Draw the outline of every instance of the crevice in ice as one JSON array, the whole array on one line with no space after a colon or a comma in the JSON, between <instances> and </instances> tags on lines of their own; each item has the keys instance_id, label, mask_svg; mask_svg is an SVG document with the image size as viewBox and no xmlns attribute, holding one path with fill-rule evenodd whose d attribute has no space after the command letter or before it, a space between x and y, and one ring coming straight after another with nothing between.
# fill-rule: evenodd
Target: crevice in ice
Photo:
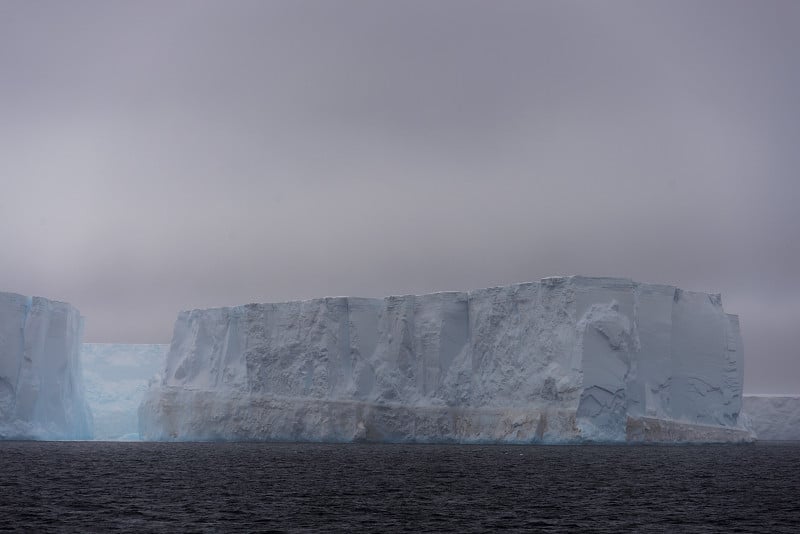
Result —
<instances>
[{"instance_id":1,"label":"crevice in ice","mask_svg":"<svg viewBox=\"0 0 800 534\"><path fill-rule=\"evenodd\" d=\"M705 397L709 393L722 393L721 387L717 386L714 386L705 380L698 377L690 376L686 378L689 384L698 395ZM704 393L701 389L697 387L696 382L699 382L707 386L707 389Z\"/></svg>"},{"instance_id":2,"label":"crevice in ice","mask_svg":"<svg viewBox=\"0 0 800 534\"><path fill-rule=\"evenodd\" d=\"M19 352L18 365L13 401L11 409L12 414L16 414L17 401L19 397L19 388L23 364L25 357L26 326L32 307L32 297L27 295L24 305L23 313L20 331L20 348Z\"/></svg>"},{"instance_id":3,"label":"crevice in ice","mask_svg":"<svg viewBox=\"0 0 800 534\"><path fill-rule=\"evenodd\" d=\"M340 327L340 331L345 339L341 341L341 355L344 359L346 364L343 372L342 381L344 384L348 384L347 389L352 389L349 385L352 385L355 365L352 349L351 329L350 327L352 319L351 318L350 299L345 297L344 301L345 311L344 318ZM346 387L343 384L342 390Z\"/></svg>"},{"instance_id":4,"label":"crevice in ice","mask_svg":"<svg viewBox=\"0 0 800 534\"><path fill-rule=\"evenodd\" d=\"M607 410L612 410L618 407L620 402L625 400L625 390L621 388L614 391L600 386L595 385L584 390L577 413L578 417L588 417L595 418Z\"/></svg>"},{"instance_id":5,"label":"crevice in ice","mask_svg":"<svg viewBox=\"0 0 800 534\"><path fill-rule=\"evenodd\" d=\"M641 341L639 335L640 307L640 293L641 291L639 283L634 283L632 292L633 296L632 323L630 334L632 345L632 350L638 353L641 349Z\"/></svg>"}]
</instances>

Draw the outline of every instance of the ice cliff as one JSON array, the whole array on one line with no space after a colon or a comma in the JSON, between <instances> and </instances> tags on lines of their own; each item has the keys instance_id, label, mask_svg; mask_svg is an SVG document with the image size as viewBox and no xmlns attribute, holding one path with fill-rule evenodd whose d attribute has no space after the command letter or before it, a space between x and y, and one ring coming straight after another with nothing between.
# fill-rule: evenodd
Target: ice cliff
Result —
<instances>
[{"instance_id":1,"label":"ice cliff","mask_svg":"<svg viewBox=\"0 0 800 534\"><path fill-rule=\"evenodd\" d=\"M103 344L83 343L81 350L81 357L86 388L86 397L94 418L94 438L100 440L139 440L137 410L150 381L163 369L169 345L157 344Z\"/></svg>"},{"instance_id":2,"label":"ice cliff","mask_svg":"<svg viewBox=\"0 0 800 534\"><path fill-rule=\"evenodd\" d=\"M82 319L77 309L66 303L52 301L38 297L30 297L9 293L0 293L0 439L89 439L92 434L92 418L84 398L84 390L79 353L82 331Z\"/></svg>"},{"instance_id":3,"label":"ice cliff","mask_svg":"<svg viewBox=\"0 0 800 534\"><path fill-rule=\"evenodd\" d=\"M382 298L331 298L183 312L178 317L162 380L147 392L138 412L142 439L171 440L271 440L429 442L738 441L751 438L739 422L743 374L743 356L737 317L723 313L720 296L612 278L557 277L529 283L472 291Z\"/></svg>"},{"instance_id":4,"label":"ice cliff","mask_svg":"<svg viewBox=\"0 0 800 534\"><path fill-rule=\"evenodd\" d=\"M800 395L745 395L743 412L746 417L748 426L753 430L758 440L787 440L800 441Z\"/></svg>"}]
</instances>

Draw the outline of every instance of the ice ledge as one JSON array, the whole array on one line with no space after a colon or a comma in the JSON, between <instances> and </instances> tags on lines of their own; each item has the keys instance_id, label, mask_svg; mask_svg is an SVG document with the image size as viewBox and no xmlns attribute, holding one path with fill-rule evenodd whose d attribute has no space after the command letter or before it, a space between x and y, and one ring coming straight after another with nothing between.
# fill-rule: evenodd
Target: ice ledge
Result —
<instances>
[{"instance_id":1,"label":"ice ledge","mask_svg":"<svg viewBox=\"0 0 800 534\"><path fill-rule=\"evenodd\" d=\"M246 394L223 395L215 391L188 390L183 388L166 388L152 391L142 402L139 433L145 441L265 441L314 442L437 443L454 443L563 444L591 442L616 442L620 440L587 437L581 433L574 410L557 409L553 406L468 408L441 406L414 407L395 404L380 404L343 400L334 401ZM634 443L745 443L754 441L754 436L749 430L644 417L640 418L627 417L624 442Z\"/></svg>"},{"instance_id":2,"label":"ice ledge","mask_svg":"<svg viewBox=\"0 0 800 534\"><path fill-rule=\"evenodd\" d=\"M734 428L710 425L701 425L677 421L644 417L640 418L629 418L627 419L626 432L627 441L637 443L749 443L755 441L754 433L742 428Z\"/></svg>"}]
</instances>

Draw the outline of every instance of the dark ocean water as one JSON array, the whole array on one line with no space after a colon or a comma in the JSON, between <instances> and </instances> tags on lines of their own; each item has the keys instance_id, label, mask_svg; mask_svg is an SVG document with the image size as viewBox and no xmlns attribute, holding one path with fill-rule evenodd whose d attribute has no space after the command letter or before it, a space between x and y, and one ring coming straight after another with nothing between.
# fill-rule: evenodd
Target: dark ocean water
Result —
<instances>
[{"instance_id":1,"label":"dark ocean water","mask_svg":"<svg viewBox=\"0 0 800 534\"><path fill-rule=\"evenodd\" d=\"M228 444L194 443L0 442L0 530L93 532L122 531L148 532L359 531L428 531L479 532L507 529L524 531L649 532L800 532L800 443L727 446L489 446L421 445Z\"/></svg>"}]
</instances>

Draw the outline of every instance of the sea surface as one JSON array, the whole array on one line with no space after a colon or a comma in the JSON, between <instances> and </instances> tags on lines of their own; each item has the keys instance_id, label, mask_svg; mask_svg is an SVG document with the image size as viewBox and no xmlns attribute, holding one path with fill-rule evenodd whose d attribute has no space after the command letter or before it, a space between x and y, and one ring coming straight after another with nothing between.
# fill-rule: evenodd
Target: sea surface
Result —
<instances>
[{"instance_id":1,"label":"sea surface","mask_svg":"<svg viewBox=\"0 0 800 534\"><path fill-rule=\"evenodd\" d=\"M483 532L503 529L546 532L800 532L800 443L742 445L650 446L518 446L208 443L0 442L0 530L35 532L253 532L276 531L321 532Z\"/></svg>"}]
</instances>

